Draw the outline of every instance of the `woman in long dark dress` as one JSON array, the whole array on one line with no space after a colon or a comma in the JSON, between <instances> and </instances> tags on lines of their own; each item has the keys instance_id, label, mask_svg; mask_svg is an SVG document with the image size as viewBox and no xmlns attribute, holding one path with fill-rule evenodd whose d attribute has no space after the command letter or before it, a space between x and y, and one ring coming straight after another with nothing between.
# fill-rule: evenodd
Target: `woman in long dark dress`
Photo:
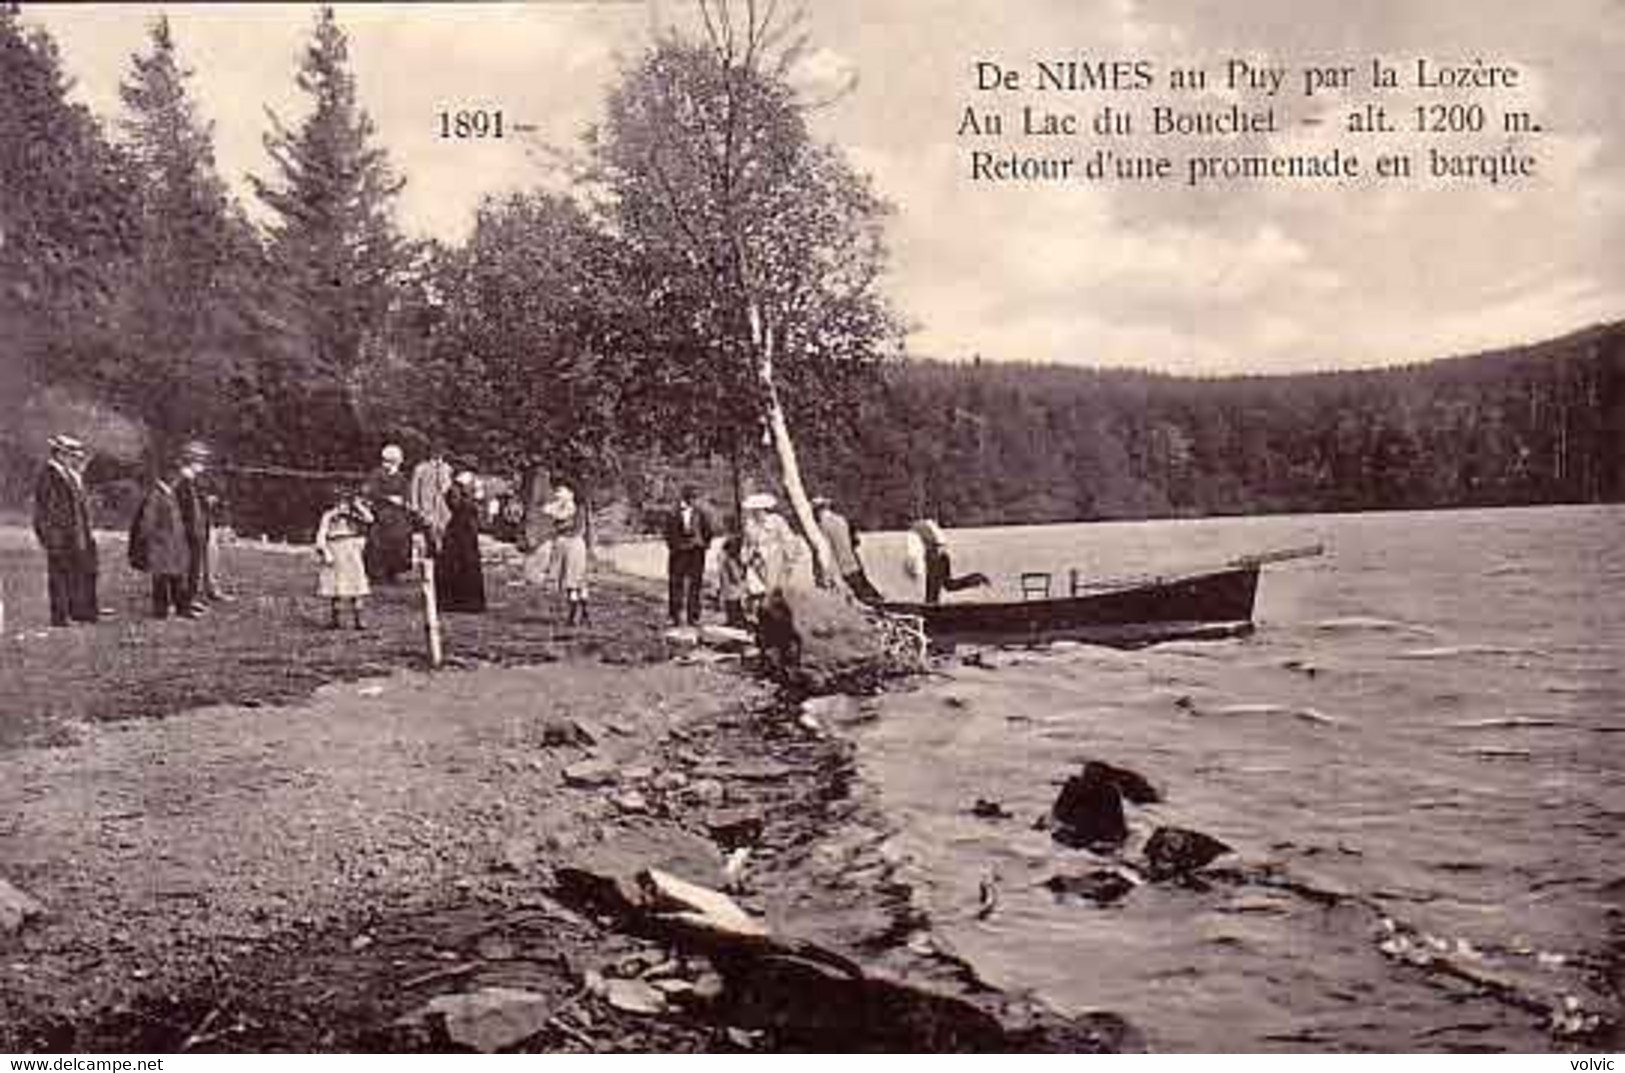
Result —
<instances>
[{"instance_id":1,"label":"woman in long dark dress","mask_svg":"<svg viewBox=\"0 0 1625 1073\"><path fill-rule=\"evenodd\" d=\"M366 546L366 572L371 580L391 582L411 569L414 517L407 503L410 479L402 469L404 454L398 446L391 444L383 449L380 466L368 478L364 491L375 521Z\"/></svg>"},{"instance_id":2,"label":"woman in long dark dress","mask_svg":"<svg viewBox=\"0 0 1625 1073\"><path fill-rule=\"evenodd\" d=\"M436 594L439 609L450 612L485 612L486 602L478 538L479 532L480 503L471 473L459 473L445 497L450 514L435 563Z\"/></svg>"}]
</instances>

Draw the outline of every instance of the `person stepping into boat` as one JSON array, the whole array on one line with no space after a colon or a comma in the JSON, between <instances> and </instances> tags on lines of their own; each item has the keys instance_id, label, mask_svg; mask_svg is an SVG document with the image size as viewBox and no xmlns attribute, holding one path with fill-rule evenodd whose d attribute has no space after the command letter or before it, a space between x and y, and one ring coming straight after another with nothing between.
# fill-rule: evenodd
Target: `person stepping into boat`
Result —
<instances>
[{"instance_id":1,"label":"person stepping into boat","mask_svg":"<svg viewBox=\"0 0 1625 1073\"><path fill-rule=\"evenodd\" d=\"M942 591L953 592L990 585L990 581L985 574L975 572L959 577L952 576L951 561L946 535L934 519L927 518L915 522L908 531L904 568L909 577L918 580L924 578L925 602L929 604L940 603Z\"/></svg>"}]
</instances>

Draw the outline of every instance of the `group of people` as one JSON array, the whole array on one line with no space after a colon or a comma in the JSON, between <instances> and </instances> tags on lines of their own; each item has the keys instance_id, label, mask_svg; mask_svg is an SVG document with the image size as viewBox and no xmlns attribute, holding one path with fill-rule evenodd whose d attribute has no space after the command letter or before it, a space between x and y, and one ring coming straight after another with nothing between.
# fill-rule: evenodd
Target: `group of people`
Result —
<instances>
[{"instance_id":1,"label":"group of people","mask_svg":"<svg viewBox=\"0 0 1625 1073\"><path fill-rule=\"evenodd\" d=\"M812 581L812 556L805 542L776 512L776 500L765 492L745 496L741 503L741 524L736 531L720 535L715 522L692 484L682 486L677 503L667 514L663 535L667 547L668 609L671 626L698 626L701 622L706 559L713 542L721 535L717 599L727 626L744 627L753 616L755 605L772 589Z\"/></svg>"},{"instance_id":2,"label":"group of people","mask_svg":"<svg viewBox=\"0 0 1625 1073\"><path fill-rule=\"evenodd\" d=\"M776 513L777 501L767 493L748 494L741 502L741 523L736 531L721 535L693 485L682 486L677 503L667 514L663 534L668 553L668 609L671 626L697 626L701 623L705 567L709 550L719 534L723 537L719 555L717 600L728 626L743 627L752 616L755 604L768 592L778 587L812 581L812 556L804 540Z\"/></svg>"},{"instance_id":3,"label":"group of people","mask_svg":"<svg viewBox=\"0 0 1625 1073\"><path fill-rule=\"evenodd\" d=\"M317 528L318 594L330 602L330 626L339 627L345 619L362 629L362 604L374 583L394 581L413 566L413 539L424 540L424 553L436 560L436 590L442 610L480 613L487 605L479 550L480 492L472 472L455 472L437 447L408 475L403 471L404 451L392 444L384 449L379 467L363 482L339 482ZM218 499L203 484L214 454L206 444L191 440L152 472L128 530L129 566L150 576L152 616L196 620L214 603L233 599L218 584ZM98 605L99 555L84 473L91 454L83 440L61 433L48 440L49 457L36 482L32 526L45 555L50 620L54 627L96 622L104 613Z\"/></svg>"},{"instance_id":4,"label":"group of people","mask_svg":"<svg viewBox=\"0 0 1625 1073\"><path fill-rule=\"evenodd\" d=\"M152 611L155 618L197 618L207 610L208 603L228 599L215 582L214 560L217 546L214 538L216 498L202 487L203 475L213 459L211 449L196 440L182 446L168 466L155 473L136 512L129 531L128 560L133 568L150 574Z\"/></svg>"},{"instance_id":5,"label":"group of people","mask_svg":"<svg viewBox=\"0 0 1625 1073\"><path fill-rule=\"evenodd\" d=\"M452 467L437 444L407 473L404 450L392 443L383 448L379 465L361 485L341 484L317 528L316 547L321 563L317 593L330 601L330 626L338 628L346 618L360 629L363 602L375 584L390 584L412 568L415 557L414 542L420 541L421 555L433 562L437 608L451 613L480 613L488 609L479 541L485 494L473 471ZM536 537L527 550L527 577L556 584L568 607L568 625L590 623L588 572L589 513L568 485L559 484L525 529Z\"/></svg>"},{"instance_id":6,"label":"group of people","mask_svg":"<svg viewBox=\"0 0 1625 1073\"><path fill-rule=\"evenodd\" d=\"M420 556L434 561L436 601L442 611L477 613L487 608L479 541L483 500L480 483L471 471L455 469L437 444L408 473L403 449L391 443L382 450L378 467L363 481L339 482L316 528L317 594L329 602L329 627L363 627L363 604L376 584L397 582ZM739 526L723 534L693 485L685 485L667 517L663 534L668 550L668 608L671 625L700 625L708 550L721 537L717 600L726 624L745 627L768 592L815 583L816 562L805 539L779 514L776 497L760 492L743 497ZM212 602L231 599L217 585L216 504L201 482L213 456L206 444L187 442L151 480L130 529L130 565L150 575L153 616L196 619ZM56 627L97 621L98 554L84 477L89 451L75 436L57 435L49 441L50 457L36 484L34 530L45 553L51 622ZM555 583L567 603L569 625L589 623L589 514L570 487L560 484L525 527L528 577ZM937 603L942 594L989 583L984 575L953 576L946 537L935 521L925 518L910 527L904 567L909 577L922 582L924 602ZM860 534L826 496L810 501L834 571L858 600L876 606L887 599L869 578L859 551Z\"/></svg>"},{"instance_id":7,"label":"group of people","mask_svg":"<svg viewBox=\"0 0 1625 1073\"><path fill-rule=\"evenodd\" d=\"M718 568L717 601L727 626L743 626L753 619L756 607L768 592L788 587L816 584L816 563L807 542L779 512L776 497L760 492L745 496L740 503L741 523L736 531L722 535ZM667 513L663 534L668 552L668 609L671 626L700 625L706 554L719 533L693 485L682 486L676 506ZM922 583L925 603L939 603L943 594L990 584L981 572L954 577L946 535L933 519L921 519L908 530L904 568L909 577ZM860 554L861 537L856 529L826 496L814 496L810 502L816 523L830 553L832 568L855 598L874 607L887 599L870 579Z\"/></svg>"},{"instance_id":8,"label":"group of people","mask_svg":"<svg viewBox=\"0 0 1625 1073\"><path fill-rule=\"evenodd\" d=\"M445 612L480 613L487 609L479 541L481 497L479 483L470 470L455 470L436 443L408 475L403 450L393 443L383 448L377 468L362 483L340 482L334 486L333 500L318 522L315 543L319 564L317 594L329 601L329 628L341 628L346 617L356 629L363 628L362 608L374 584L392 584L411 569L417 557L413 542L420 541L421 556L434 560L437 606Z\"/></svg>"},{"instance_id":9,"label":"group of people","mask_svg":"<svg viewBox=\"0 0 1625 1073\"><path fill-rule=\"evenodd\" d=\"M168 467L154 477L138 507L129 532L128 557L131 566L150 575L153 616L197 619L211 603L230 599L217 584L214 513L217 500L202 487L202 477L212 455L205 445L193 441L180 449ZM89 452L82 440L62 433L49 440L50 455L36 482L33 521L35 534L45 552L50 622L55 627L93 623L103 615L98 602L99 557L84 474Z\"/></svg>"}]
</instances>

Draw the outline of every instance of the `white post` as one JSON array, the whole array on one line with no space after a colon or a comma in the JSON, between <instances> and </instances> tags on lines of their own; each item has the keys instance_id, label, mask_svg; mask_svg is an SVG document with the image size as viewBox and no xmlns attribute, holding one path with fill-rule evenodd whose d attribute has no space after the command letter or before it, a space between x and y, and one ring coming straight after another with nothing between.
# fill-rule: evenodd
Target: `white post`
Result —
<instances>
[{"instance_id":1,"label":"white post","mask_svg":"<svg viewBox=\"0 0 1625 1073\"><path fill-rule=\"evenodd\" d=\"M443 660L442 636L438 610L435 582L435 559L425 554L419 560L420 587L422 592L425 620L425 635L431 668L439 668Z\"/></svg>"}]
</instances>

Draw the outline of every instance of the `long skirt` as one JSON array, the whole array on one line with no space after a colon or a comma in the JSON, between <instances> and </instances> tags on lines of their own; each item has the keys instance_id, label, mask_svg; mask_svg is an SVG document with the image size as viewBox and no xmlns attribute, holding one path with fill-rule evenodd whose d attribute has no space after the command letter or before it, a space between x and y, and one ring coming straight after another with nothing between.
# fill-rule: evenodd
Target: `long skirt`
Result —
<instances>
[{"instance_id":1,"label":"long skirt","mask_svg":"<svg viewBox=\"0 0 1625 1073\"><path fill-rule=\"evenodd\" d=\"M441 542L435 562L436 593L439 609L450 612L482 612L486 610L486 598L477 532L471 519L455 514Z\"/></svg>"},{"instance_id":2,"label":"long skirt","mask_svg":"<svg viewBox=\"0 0 1625 1073\"><path fill-rule=\"evenodd\" d=\"M411 569L412 563L411 545L413 532L412 518L403 506L386 501L375 505L376 520L368 538L365 559L368 576L375 580L392 580Z\"/></svg>"},{"instance_id":3,"label":"long skirt","mask_svg":"<svg viewBox=\"0 0 1625 1073\"><path fill-rule=\"evenodd\" d=\"M588 586L588 559L586 541L582 536L563 536L555 539L553 553L553 566L558 586L562 592L569 593L573 591L585 594Z\"/></svg>"},{"instance_id":4,"label":"long skirt","mask_svg":"<svg viewBox=\"0 0 1625 1073\"><path fill-rule=\"evenodd\" d=\"M369 595L370 588L364 562L367 539L360 536L330 540L328 544L332 561L323 563L318 576L318 595L327 598L352 598Z\"/></svg>"}]
</instances>

